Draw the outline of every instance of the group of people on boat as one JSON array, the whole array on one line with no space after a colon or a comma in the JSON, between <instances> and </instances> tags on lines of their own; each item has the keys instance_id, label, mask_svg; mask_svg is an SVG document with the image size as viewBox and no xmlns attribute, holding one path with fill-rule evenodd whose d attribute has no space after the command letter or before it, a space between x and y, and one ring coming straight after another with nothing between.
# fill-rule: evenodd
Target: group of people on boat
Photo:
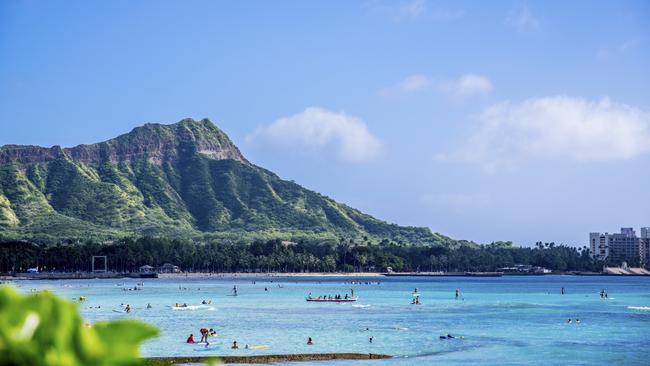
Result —
<instances>
[{"instance_id":1,"label":"group of people on boat","mask_svg":"<svg viewBox=\"0 0 650 366\"><path fill-rule=\"evenodd\" d=\"M180 285L179 284L178 290L187 291L191 291L192 289L193 288L183 287ZM195 290L199 291L202 289L198 288Z\"/></svg>"},{"instance_id":2,"label":"group of people on boat","mask_svg":"<svg viewBox=\"0 0 650 366\"><path fill-rule=\"evenodd\" d=\"M311 300L311 299L324 300L345 300L352 299L354 295L347 295L349 294L342 295L338 294L333 296L331 295L324 295L314 298L310 292L307 298Z\"/></svg>"},{"instance_id":3,"label":"group of people on boat","mask_svg":"<svg viewBox=\"0 0 650 366\"><path fill-rule=\"evenodd\" d=\"M382 283L379 281L347 281L343 283L349 284L366 285L379 285Z\"/></svg>"},{"instance_id":4,"label":"group of people on boat","mask_svg":"<svg viewBox=\"0 0 650 366\"><path fill-rule=\"evenodd\" d=\"M141 287L135 286L133 288L129 287L124 287L123 286L122 291L139 291L144 290Z\"/></svg>"}]
</instances>

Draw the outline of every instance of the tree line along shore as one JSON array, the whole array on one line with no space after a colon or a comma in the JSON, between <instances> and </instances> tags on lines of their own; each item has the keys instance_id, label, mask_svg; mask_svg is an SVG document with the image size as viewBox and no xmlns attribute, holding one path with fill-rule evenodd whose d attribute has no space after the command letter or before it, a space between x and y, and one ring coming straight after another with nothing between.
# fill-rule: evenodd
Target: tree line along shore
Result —
<instances>
[{"instance_id":1,"label":"tree line along shore","mask_svg":"<svg viewBox=\"0 0 650 366\"><path fill-rule=\"evenodd\" d=\"M41 272L92 272L92 256L105 256L108 272L127 273L138 273L143 265L157 269L168 263L185 272L224 273L298 273L409 272L416 273L427 272L436 273L495 272L499 269L519 265L542 267L558 273L565 272L600 272L606 263L592 259L587 248L579 248L551 243L539 243L534 247L518 247L509 242L498 242L482 245L467 242L454 245L401 245L384 241L376 243L347 241L305 241L291 242L278 239L274 240L245 242L226 242L216 241L199 243L167 238L143 237L121 239L109 244L91 242L70 244L42 245L20 241L0 241L0 273L11 274L24 272L31 268L36 268Z\"/></svg>"}]
</instances>

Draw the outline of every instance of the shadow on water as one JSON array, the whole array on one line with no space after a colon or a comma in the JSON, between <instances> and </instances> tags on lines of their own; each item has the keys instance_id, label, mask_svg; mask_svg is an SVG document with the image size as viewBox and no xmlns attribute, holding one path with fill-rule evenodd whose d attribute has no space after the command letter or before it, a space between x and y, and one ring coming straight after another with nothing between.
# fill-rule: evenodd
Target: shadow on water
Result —
<instances>
[{"instance_id":1,"label":"shadow on water","mask_svg":"<svg viewBox=\"0 0 650 366\"><path fill-rule=\"evenodd\" d=\"M420 358L438 356L454 353L463 352L487 347L496 346L525 347L530 347L529 343L517 340L512 340L495 337L483 337L472 337L471 340L458 338L450 339L440 339L441 342L447 342L447 344L452 344L451 348L436 351L424 352L401 356L397 356L394 358Z\"/></svg>"}]
</instances>

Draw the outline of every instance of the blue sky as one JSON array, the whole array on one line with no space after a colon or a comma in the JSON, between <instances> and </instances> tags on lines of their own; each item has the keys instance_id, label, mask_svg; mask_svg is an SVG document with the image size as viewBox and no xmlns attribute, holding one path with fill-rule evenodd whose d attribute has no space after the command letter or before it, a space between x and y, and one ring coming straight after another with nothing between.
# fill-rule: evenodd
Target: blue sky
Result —
<instances>
[{"instance_id":1,"label":"blue sky","mask_svg":"<svg viewBox=\"0 0 650 366\"><path fill-rule=\"evenodd\" d=\"M186 117L209 118L226 131L251 161L296 182L386 220L405 225L426 226L453 237L479 241L509 240L528 246L539 240L585 245L589 231L615 231L622 226L650 226L650 5L647 1L408 1L258 1L254 2L178 1L51 2L41 1L0 1L0 143L71 146L108 139L147 122L172 123Z\"/></svg>"}]
</instances>

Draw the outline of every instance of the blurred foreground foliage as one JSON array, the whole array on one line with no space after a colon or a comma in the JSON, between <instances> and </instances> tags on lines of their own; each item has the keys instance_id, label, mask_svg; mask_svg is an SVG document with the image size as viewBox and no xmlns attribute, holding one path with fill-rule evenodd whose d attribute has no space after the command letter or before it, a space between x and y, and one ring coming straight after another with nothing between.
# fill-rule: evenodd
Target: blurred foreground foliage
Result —
<instances>
[{"instance_id":1,"label":"blurred foreground foliage","mask_svg":"<svg viewBox=\"0 0 650 366\"><path fill-rule=\"evenodd\" d=\"M108 366L139 365L143 363L139 356L139 349L142 342L157 335L158 331L152 326L133 320L125 320L106 322L99 322L92 326L85 325L74 304L63 300L48 292L44 292L27 295L20 294L8 286L0 286L0 366L82 366L89 365Z\"/></svg>"}]
</instances>

